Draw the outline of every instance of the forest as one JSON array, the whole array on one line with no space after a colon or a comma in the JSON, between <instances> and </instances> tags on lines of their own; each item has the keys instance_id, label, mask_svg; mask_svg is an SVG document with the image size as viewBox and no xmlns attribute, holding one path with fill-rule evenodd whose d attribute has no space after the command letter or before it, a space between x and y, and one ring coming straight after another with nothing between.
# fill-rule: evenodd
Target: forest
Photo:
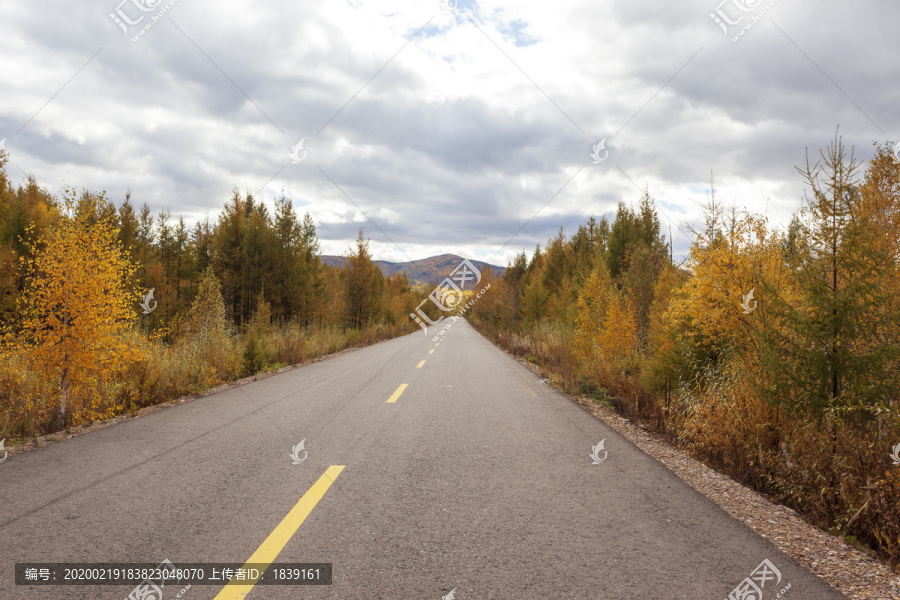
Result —
<instances>
[{"instance_id":1,"label":"forest","mask_svg":"<svg viewBox=\"0 0 900 600\"><path fill-rule=\"evenodd\" d=\"M838 137L796 171L806 191L802 206L787 225L772 224L765 216L724 206L711 182L703 217L685 259L676 264L649 189L632 205L621 202L612 218L590 218L568 237L562 230L529 257L522 252L503 272L486 269L479 287L490 288L464 315L484 334L507 351L538 364L559 389L601 402L649 428L712 467L796 510L811 522L897 566L900 559L900 459L891 457L900 441L900 298L900 165L887 146L875 144L874 158L863 165ZM288 197L279 197L272 208L236 188L218 215L188 227L183 218L133 205L129 193L116 205L102 192L66 189L56 198L30 178L15 187L6 175L6 154L0 154L0 434L14 444L35 436L128 413L242 377L420 329L409 317L430 290L412 286L403 273L385 277L374 263L363 230L340 268L322 264L313 216L299 216Z\"/></svg>"},{"instance_id":2,"label":"forest","mask_svg":"<svg viewBox=\"0 0 900 600\"><path fill-rule=\"evenodd\" d=\"M634 207L621 203L613 219L590 219L568 238L562 230L529 257L522 253L467 315L485 335L513 354L538 364L555 385L569 393L594 399L646 426L712 467L794 509L811 522L897 566L900 562L900 458L895 458L900 444L900 345L900 238L900 165L888 146L876 144L874 158L862 165L837 138L797 170L806 192L803 204L787 226L775 226L764 216L724 205L711 182L702 224L692 231L693 241L685 261L676 264L662 230L653 198L647 190Z\"/></svg>"},{"instance_id":3,"label":"forest","mask_svg":"<svg viewBox=\"0 0 900 600\"><path fill-rule=\"evenodd\" d=\"M271 211L261 202L236 190L213 222L207 217L192 227L166 210L154 216L146 203L136 208L128 193L117 206L102 192L65 188L57 198L40 187L32 176L14 188L6 173L7 153L0 151L0 437L12 444L50 432L104 420L261 372L418 330L408 315L424 297L401 273L386 278L373 262L368 241L361 229L355 248L349 248L343 268L330 267L319 262L319 243L311 214L300 218L289 199L281 195Z\"/></svg>"}]
</instances>

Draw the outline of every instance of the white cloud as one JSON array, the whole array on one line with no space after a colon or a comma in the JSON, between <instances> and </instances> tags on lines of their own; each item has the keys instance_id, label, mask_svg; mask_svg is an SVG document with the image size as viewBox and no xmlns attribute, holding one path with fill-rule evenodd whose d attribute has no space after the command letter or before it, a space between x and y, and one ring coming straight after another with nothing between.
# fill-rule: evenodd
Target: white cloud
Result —
<instances>
[{"instance_id":1,"label":"white cloud","mask_svg":"<svg viewBox=\"0 0 900 600\"><path fill-rule=\"evenodd\" d=\"M871 156L871 142L900 138L898 65L890 51L900 7L886 3L819 3L815 12L795 2L780 0L735 44L709 18L717 3L704 0L650 7L641 3L572 1L546 3L460 0L458 13L442 13L439 2L393 1L373 4L355 1L261 5L225 0L212 6L179 0L135 43L109 17L118 3L49 0L38 5L16 3L0 25L0 87L0 137L7 137L13 179L28 171L53 192L64 183L106 191L118 202L130 186L135 200L193 219L218 213L236 185L269 201L284 188L318 223L324 252L341 253L364 225L377 258L400 260L450 252L503 262L554 235L562 224L570 232L588 216L613 212L618 201L636 201L645 184L661 206L664 231L673 220L677 252L685 251L689 242L677 229L697 220L711 169L723 199L782 221L798 208L803 186L792 168L828 142L836 126L864 160ZM590 148L606 136L611 157L599 166L590 162ZM303 164L290 164L289 148L303 137L309 154ZM134 17L142 14L130 0L121 8ZM533 216L532 222L501 251L503 244Z\"/></svg>"}]
</instances>

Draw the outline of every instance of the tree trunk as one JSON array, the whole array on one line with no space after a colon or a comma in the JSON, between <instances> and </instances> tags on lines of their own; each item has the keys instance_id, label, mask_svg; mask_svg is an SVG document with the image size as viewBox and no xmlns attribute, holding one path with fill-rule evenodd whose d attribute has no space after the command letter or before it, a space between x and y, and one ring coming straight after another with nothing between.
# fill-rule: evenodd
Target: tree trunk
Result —
<instances>
[{"instance_id":1,"label":"tree trunk","mask_svg":"<svg viewBox=\"0 0 900 600\"><path fill-rule=\"evenodd\" d=\"M61 381L60 389L61 393L60 398L60 407L58 419L58 429L63 430L66 426L66 415L67 393L68 387L67 370L64 370Z\"/></svg>"}]
</instances>

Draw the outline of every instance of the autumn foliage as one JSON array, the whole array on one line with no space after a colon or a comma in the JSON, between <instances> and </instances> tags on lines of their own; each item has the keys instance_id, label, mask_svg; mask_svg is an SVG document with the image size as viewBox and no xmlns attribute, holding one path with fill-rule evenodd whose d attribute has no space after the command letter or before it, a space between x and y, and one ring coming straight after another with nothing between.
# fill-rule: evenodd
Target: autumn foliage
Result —
<instances>
[{"instance_id":1,"label":"autumn foliage","mask_svg":"<svg viewBox=\"0 0 900 600\"><path fill-rule=\"evenodd\" d=\"M900 170L887 145L878 146L865 171L837 136L816 160L810 159L798 170L808 192L802 208L787 227L774 227L765 217L723 208L711 184L703 225L692 233L692 245L684 263L676 265L670 259L651 196L646 192L634 209L622 204L612 221L591 219L567 239L562 232L530 258L520 254L487 296L472 309L473 321L500 345L541 365L554 382L571 392L592 397L657 430L704 461L801 512L814 523L862 547L869 547L894 565L900 564L900 470L888 456L900 439Z\"/></svg>"},{"instance_id":2,"label":"autumn foliage","mask_svg":"<svg viewBox=\"0 0 900 600\"><path fill-rule=\"evenodd\" d=\"M15 443L32 436L113 417L252 374L416 330L408 316L426 293L412 287L402 273L386 279L372 262L363 231L344 268L330 267L319 262L319 246L312 215L298 216L289 198L281 196L270 206L235 190L216 220L204 219L191 228L165 210L154 217L146 204L135 210L129 193L117 207L101 193L66 191L58 199L29 179L14 189L5 173L6 154L0 150L0 324L3 344L0 348L0 437Z\"/></svg>"},{"instance_id":3,"label":"autumn foliage","mask_svg":"<svg viewBox=\"0 0 900 600\"><path fill-rule=\"evenodd\" d=\"M133 303L138 297L130 285L134 267L127 258L116 235L115 226L104 209L108 206L103 198L89 195L77 204L71 191L59 206L60 214L45 236L25 242L33 260L22 259L26 282L19 304L20 321L14 349L20 351L30 369L59 388L59 427L65 426L70 391L76 390L82 395L92 396L100 380L140 357L143 349L128 333L136 318ZM114 412L97 397L89 397L90 406L78 406L75 413L76 422L86 413L109 417Z\"/></svg>"}]
</instances>

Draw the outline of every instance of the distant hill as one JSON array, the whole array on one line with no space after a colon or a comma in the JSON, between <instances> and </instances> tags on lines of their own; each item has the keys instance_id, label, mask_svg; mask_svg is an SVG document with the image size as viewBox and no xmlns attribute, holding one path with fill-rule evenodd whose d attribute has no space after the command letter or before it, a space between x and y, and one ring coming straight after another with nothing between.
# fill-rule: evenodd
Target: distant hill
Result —
<instances>
[{"instance_id":1,"label":"distant hill","mask_svg":"<svg viewBox=\"0 0 900 600\"><path fill-rule=\"evenodd\" d=\"M387 277L396 273L405 273L412 284L436 285L451 274L456 267L463 261L463 257L451 254L444 254L410 262L403 262L373 261ZM342 267L347 259L341 256L321 255L319 258L322 263L335 267ZM477 269L482 272L488 269L493 269L499 274L505 273L505 267L494 266L484 262L470 259Z\"/></svg>"}]
</instances>

